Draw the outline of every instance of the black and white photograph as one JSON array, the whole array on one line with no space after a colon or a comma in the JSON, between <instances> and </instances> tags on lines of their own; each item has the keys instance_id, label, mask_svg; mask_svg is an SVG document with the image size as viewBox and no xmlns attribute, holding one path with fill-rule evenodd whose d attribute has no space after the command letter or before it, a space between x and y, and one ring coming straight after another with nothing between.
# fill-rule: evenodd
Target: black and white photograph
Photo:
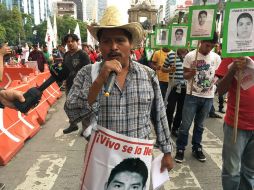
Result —
<instances>
[{"instance_id":1,"label":"black and white photograph","mask_svg":"<svg viewBox=\"0 0 254 190\"><path fill-rule=\"evenodd\" d=\"M214 22L214 16L215 12L214 9L204 9L200 10L193 10L192 15L191 28L190 37L210 37L212 33L212 30Z\"/></svg>"},{"instance_id":2,"label":"black and white photograph","mask_svg":"<svg viewBox=\"0 0 254 190\"><path fill-rule=\"evenodd\" d=\"M254 50L254 34L253 25L254 13L254 9L246 8L241 8L239 9L231 9L229 15L228 27L227 50L228 53L253 52Z\"/></svg>"},{"instance_id":3,"label":"black and white photograph","mask_svg":"<svg viewBox=\"0 0 254 190\"><path fill-rule=\"evenodd\" d=\"M128 189L145 190L146 188L146 184L148 177L148 169L144 161L143 161L139 158L127 158L123 160L112 169L109 176L107 181L104 186L104 190L111 190Z\"/></svg>"},{"instance_id":4,"label":"black and white photograph","mask_svg":"<svg viewBox=\"0 0 254 190\"><path fill-rule=\"evenodd\" d=\"M170 45L170 46L175 47L181 47L186 46L187 40L187 38L188 26L172 26L171 38Z\"/></svg>"},{"instance_id":5,"label":"black and white photograph","mask_svg":"<svg viewBox=\"0 0 254 190\"><path fill-rule=\"evenodd\" d=\"M158 28L157 30L156 28L156 46L166 46L168 45L169 37L169 29Z\"/></svg>"}]
</instances>

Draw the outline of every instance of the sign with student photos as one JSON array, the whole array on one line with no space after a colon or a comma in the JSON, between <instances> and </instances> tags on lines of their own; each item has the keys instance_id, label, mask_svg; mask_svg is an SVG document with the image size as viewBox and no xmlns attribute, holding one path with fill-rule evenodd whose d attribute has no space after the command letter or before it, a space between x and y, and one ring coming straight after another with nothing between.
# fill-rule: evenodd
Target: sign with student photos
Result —
<instances>
[{"instance_id":1,"label":"sign with student photos","mask_svg":"<svg viewBox=\"0 0 254 190\"><path fill-rule=\"evenodd\" d=\"M156 42L156 37L155 33L151 33L150 36L150 41L152 50L153 49L157 49L158 47L157 48L156 44L155 40Z\"/></svg>"},{"instance_id":2,"label":"sign with student photos","mask_svg":"<svg viewBox=\"0 0 254 190\"><path fill-rule=\"evenodd\" d=\"M151 36L150 38L151 34L148 34L145 40L145 48L151 48Z\"/></svg>"},{"instance_id":3,"label":"sign with student photos","mask_svg":"<svg viewBox=\"0 0 254 190\"><path fill-rule=\"evenodd\" d=\"M158 47L168 47L169 45L169 28L159 28L159 27L155 29L155 37L156 35L155 45Z\"/></svg>"},{"instance_id":4,"label":"sign with student photos","mask_svg":"<svg viewBox=\"0 0 254 190\"><path fill-rule=\"evenodd\" d=\"M188 38L191 40L208 40L213 38L214 33L215 29L215 25L217 9L217 5L207 5L205 6L190 6L189 9L189 23Z\"/></svg>"},{"instance_id":5,"label":"sign with student photos","mask_svg":"<svg viewBox=\"0 0 254 190\"><path fill-rule=\"evenodd\" d=\"M151 61L152 57L154 53L154 49L149 48L145 48L145 50L147 61Z\"/></svg>"},{"instance_id":6,"label":"sign with student photos","mask_svg":"<svg viewBox=\"0 0 254 190\"><path fill-rule=\"evenodd\" d=\"M254 2L229 2L226 4L223 35L222 54L223 57L233 57L250 56L254 56L254 28L253 24L254 18Z\"/></svg>"},{"instance_id":7,"label":"sign with student photos","mask_svg":"<svg viewBox=\"0 0 254 190\"><path fill-rule=\"evenodd\" d=\"M170 46L168 46L172 49L185 48L187 48L187 37L188 29L188 25L184 24L174 24L170 26Z\"/></svg>"},{"instance_id":8,"label":"sign with student photos","mask_svg":"<svg viewBox=\"0 0 254 190\"><path fill-rule=\"evenodd\" d=\"M89 141L87 152L85 156L83 175L81 181L81 190L108 190L121 189L124 187L134 187L133 189L149 190L150 182L152 160L153 146L153 140L140 139L128 137L114 132L100 126L97 126L97 131L93 131L93 132Z\"/></svg>"},{"instance_id":9,"label":"sign with student photos","mask_svg":"<svg viewBox=\"0 0 254 190\"><path fill-rule=\"evenodd\" d=\"M192 40L188 42L190 43L190 49L196 49L198 45L198 40Z\"/></svg>"}]
</instances>

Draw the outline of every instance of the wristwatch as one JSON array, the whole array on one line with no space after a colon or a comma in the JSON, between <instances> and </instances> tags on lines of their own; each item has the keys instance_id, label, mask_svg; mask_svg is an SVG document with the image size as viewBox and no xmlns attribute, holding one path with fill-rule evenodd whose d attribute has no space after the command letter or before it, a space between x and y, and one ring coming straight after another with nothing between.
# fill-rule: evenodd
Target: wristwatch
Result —
<instances>
[{"instance_id":1,"label":"wristwatch","mask_svg":"<svg viewBox=\"0 0 254 190\"><path fill-rule=\"evenodd\" d=\"M0 102L0 108L3 109L4 109L4 105ZM1 88L0 86L0 91L3 90L5 90L5 88Z\"/></svg>"}]
</instances>

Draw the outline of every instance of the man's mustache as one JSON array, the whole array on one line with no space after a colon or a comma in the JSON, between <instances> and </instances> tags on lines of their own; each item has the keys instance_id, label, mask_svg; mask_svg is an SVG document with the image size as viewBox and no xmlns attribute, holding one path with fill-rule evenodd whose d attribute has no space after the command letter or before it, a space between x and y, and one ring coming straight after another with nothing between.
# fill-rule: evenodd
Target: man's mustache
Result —
<instances>
[{"instance_id":1,"label":"man's mustache","mask_svg":"<svg viewBox=\"0 0 254 190\"><path fill-rule=\"evenodd\" d=\"M107 54L107 57L110 57L121 56L121 54L117 52L109 52L111 53Z\"/></svg>"}]
</instances>

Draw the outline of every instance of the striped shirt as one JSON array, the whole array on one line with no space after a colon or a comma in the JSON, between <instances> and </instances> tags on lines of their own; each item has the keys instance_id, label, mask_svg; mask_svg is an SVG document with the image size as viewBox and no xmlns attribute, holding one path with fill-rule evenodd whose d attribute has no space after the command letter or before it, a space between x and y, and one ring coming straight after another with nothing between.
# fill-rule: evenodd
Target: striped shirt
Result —
<instances>
[{"instance_id":1,"label":"striped shirt","mask_svg":"<svg viewBox=\"0 0 254 190\"><path fill-rule=\"evenodd\" d=\"M175 80L175 84L185 84L185 79L183 77L183 63L181 59L180 59L178 55L177 54L176 61L176 70L174 78ZM173 51L172 51L167 55L167 59L166 57L163 67L168 68L174 65L175 56L175 52ZM171 82L173 77L173 73L169 73L169 78Z\"/></svg>"},{"instance_id":2,"label":"striped shirt","mask_svg":"<svg viewBox=\"0 0 254 190\"><path fill-rule=\"evenodd\" d=\"M153 70L149 68L145 69L144 66L132 60L126 79L124 87L122 91L118 86L116 81L109 97L105 97L102 89L97 97L96 101L92 106L89 106L87 98L88 97L89 89L92 84L91 71L91 65L84 66L78 73L74 81L74 83L70 91L65 104L65 110L70 120L76 122L80 121L84 118L90 120L94 113L98 116L97 123L106 128L116 132L130 137L147 139L152 131L153 126L157 136L157 140L163 153L171 152L172 146L168 124L163 100L161 94L158 80Z\"/></svg>"}]
</instances>

